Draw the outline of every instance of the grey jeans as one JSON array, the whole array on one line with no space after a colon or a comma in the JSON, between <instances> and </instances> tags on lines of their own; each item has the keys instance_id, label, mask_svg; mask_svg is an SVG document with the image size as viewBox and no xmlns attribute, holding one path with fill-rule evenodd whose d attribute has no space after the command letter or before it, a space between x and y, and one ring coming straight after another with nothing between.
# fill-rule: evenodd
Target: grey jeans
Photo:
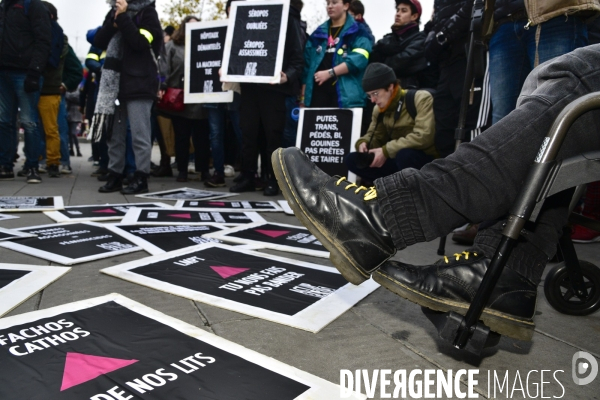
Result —
<instances>
[{"instance_id":1,"label":"grey jeans","mask_svg":"<svg viewBox=\"0 0 600 400\"><path fill-rule=\"evenodd\" d=\"M126 138L128 122L131 129L133 150L137 169L137 171L146 175L150 174L151 150L151 109L153 104L153 100L147 99L138 99L134 100L123 101L120 105L116 107L111 138L108 142L109 168L113 173L122 174L125 167L126 147Z\"/></svg>"},{"instance_id":2,"label":"grey jeans","mask_svg":"<svg viewBox=\"0 0 600 400\"><path fill-rule=\"evenodd\" d=\"M388 228L398 249L420 242L433 240L468 222L479 222L487 220L500 221L479 231L474 247L488 256L492 255L499 242L502 222L520 191L527 172L554 120L566 105L585 94L600 90L600 44L579 49L540 65L528 77L521 92L516 109L473 141L460 146L456 152L444 159L436 160L419 170L407 169L375 181L380 206ZM549 258L554 255L558 238L567 220L567 197L558 195L548 201L535 226L525 240L519 242L510 257L507 266L536 283L540 281L543 270ZM559 154L560 160L583 152L600 149L600 110L583 115L571 128Z\"/></svg>"}]
</instances>

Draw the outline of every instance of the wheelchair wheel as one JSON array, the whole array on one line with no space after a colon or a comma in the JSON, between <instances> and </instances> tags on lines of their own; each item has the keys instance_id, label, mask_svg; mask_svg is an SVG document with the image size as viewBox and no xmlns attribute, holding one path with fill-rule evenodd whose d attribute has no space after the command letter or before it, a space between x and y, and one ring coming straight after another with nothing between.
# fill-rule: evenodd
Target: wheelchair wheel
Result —
<instances>
[{"instance_id":1,"label":"wheelchair wheel","mask_svg":"<svg viewBox=\"0 0 600 400\"><path fill-rule=\"evenodd\" d=\"M554 309L564 314L581 316L590 314L600 308L600 268L589 262L580 260L579 262L584 280L586 290L588 294L586 299L581 299L576 296L571 286L566 264L562 263L550 270L545 280L544 287L544 292L548 301Z\"/></svg>"}]
</instances>

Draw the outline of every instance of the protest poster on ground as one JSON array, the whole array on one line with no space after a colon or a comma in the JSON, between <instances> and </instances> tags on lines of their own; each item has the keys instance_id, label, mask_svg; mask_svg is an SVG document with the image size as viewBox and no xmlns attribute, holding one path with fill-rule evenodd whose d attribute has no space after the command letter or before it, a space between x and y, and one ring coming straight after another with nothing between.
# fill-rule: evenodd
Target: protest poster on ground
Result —
<instances>
[{"instance_id":1,"label":"protest poster on ground","mask_svg":"<svg viewBox=\"0 0 600 400\"><path fill-rule=\"evenodd\" d=\"M233 91L223 91L219 75L219 71L222 62L228 23L226 20L216 21L190 22L186 24L185 59L184 98L185 103L225 103L233 101Z\"/></svg>"},{"instance_id":2,"label":"protest poster on ground","mask_svg":"<svg viewBox=\"0 0 600 400\"><path fill-rule=\"evenodd\" d=\"M246 225L227 229L207 234L206 238L212 238L221 240L227 243L231 243L247 245L253 245L259 248L276 250L323 258L329 258L330 254L317 239L304 227L292 225L267 222Z\"/></svg>"},{"instance_id":3,"label":"protest poster on ground","mask_svg":"<svg viewBox=\"0 0 600 400\"><path fill-rule=\"evenodd\" d=\"M241 211L273 212L280 212L284 210L274 201L248 201L244 200L232 201L212 201L190 200L180 200L175 204L174 208L192 208L207 211L234 210Z\"/></svg>"},{"instance_id":4,"label":"protest poster on ground","mask_svg":"<svg viewBox=\"0 0 600 400\"><path fill-rule=\"evenodd\" d=\"M285 214L290 215L294 215L294 213L289 204L287 200L279 200L278 202Z\"/></svg>"},{"instance_id":5,"label":"protest poster on ground","mask_svg":"<svg viewBox=\"0 0 600 400\"><path fill-rule=\"evenodd\" d=\"M264 218L255 212L227 210L213 211L200 211L196 209L155 209L131 208L127 213L121 222L122 224L145 225L165 224L176 225L213 225L234 226L258 222L267 222Z\"/></svg>"},{"instance_id":6,"label":"protest poster on ground","mask_svg":"<svg viewBox=\"0 0 600 400\"><path fill-rule=\"evenodd\" d=\"M229 23L226 37L221 80L225 82L246 82L279 84L281 78L289 8L289 0L273 0L271 1L257 1L235 2L231 4Z\"/></svg>"},{"instance_id":7,"label":"protest poster on ground","mask_svg":"<svg viewBox=\"0 0 600 400\"><path fill-rule=\"evenodd\" d=\"M65 265L71 265L119 255L141 250L141 248L115 234L107 229L104 225L92 222L56 224L21 228L17 229L22 232L37 235L36 237L22 239L17 242L11 241L0 242L0 246L16 251Z\"/></svg>"},{"instance_id":8,"label":"protest poster on ground","mask_svg":"<svg viewBox=\"0 0 600 400\"><path fill-rule=\"evenodd\" d=\"M164 292L278 323L313 332L318 332L379 286L372 279L358 286L348 283L335 268L265 254L216 243L207 243L187 249L150 257L103 269L101 272Z\"/></svg>"},{"instance_id":9,"label":"protest poster on ground","mask_svg":"<svg viewBox=\"0 0 600 400\"><path fill-rule=\"evenodd\" d=\"M151 255L155 255L182 249L200 244L212 242L221 243L220 239L207 238L202 235L204 235L222 230L227 228L221 225L173 225L169 224L143 225L107 224L106 227L113 232L139 246Z\"/></svg>"},{"instance_id":10,"label":"protest poster on ground","mask_svg":"<svg viewBox=\"0 0 600 400\"><path fill-rule=\"evenodd\" d=\"M319 168L329 175L346 176L353 183L356 179L356 175L349 172L344 160L348 153L355 151L354 145L360 137L363 110L359 108L349 109L327 108L301 108L300 113L296 143L296 147L303 151Z\"/></svg>"},{"instance_id":11,"label":"protest poster on ground","mask_svg":"<svg viewBox=\"0 0 600 400\"><path fill-rule=\"evenodd\" d=\"M0 211L5 212L34 212L47 211L60 210L64 208L63 198L60 196L0 196Z\"/></svg>"},{"instance_id":12,"label":"protest poster on ground","mask_svg":"<svg viewBox=\"0 0 600 400\"><path fill-rule=\"evenodd\" d=\"M19 231L15 229L10 229L0 228L0 241L19 239L33 237L37 236L35 234L31 234Z\"/></svg>"},{"instance_id":13,"label":"protest poster on ground","mask_svg":"<svg viewBox=\"0 0 600 400\"><path fill-rule=\"evenodd\" d=\"M20 217L12 215L0 214L0 221L5 220L13 219L17 219Z\"/></svg>"},{"instance_id":14,"label":"protest poster on ground","mask_svg":"<svg viewBox=\"0 0 600 400\"><path fill-rule=\"evenodd\" d=\"M59 400L115 400L132 399L163 400L167 399L196 400L201 398L222 399L299 400L329 400L341 398L339 386L145 306L118 294L99 297L1 319L0 325L0 396L2 400L46 399ZM366 399L365 395L355 394L350 399ZM13 342L17 336L23 339Z\"/></svg>"},{"instance_id":15,"label":"protest poster on ground","mask_svg":"<svg viewBox=\"0 0 600 400\"><path fill-rule=\"evenodd\" d=\"M55 267L15 264L0 264L0 317L8 313L34 295L45 288L65 274L70 271L71 267Z\"/></svg>"},{"instance_id":16,"label":"protest poster on ground","mask_svg":"<svg viewBox=\"0 0 600 400\"><path fill-rule=\"evenodd\" d=\"M237 193L220 192L203 190L184 187L184 188L173 189L164 191L142 194L136 195L136 197L163 200L190 200L199 199L206 200L236 196Z\"/></svg>"},{"instance_id":17,"label":"protest poster on ground","mask_svg":"<svg viewBox=\"0 0 600 400\"><path fill-rule=\"evenodd\" d=\"M129 209L134 207L155 208L174 208L166 203L131 203L117 204L95 205L71 206L66 206L63 210L55 211L48 211L43 213L57 222L93 221L99 221L118 220L122 219Z\"/></svg>"}]
</instances>

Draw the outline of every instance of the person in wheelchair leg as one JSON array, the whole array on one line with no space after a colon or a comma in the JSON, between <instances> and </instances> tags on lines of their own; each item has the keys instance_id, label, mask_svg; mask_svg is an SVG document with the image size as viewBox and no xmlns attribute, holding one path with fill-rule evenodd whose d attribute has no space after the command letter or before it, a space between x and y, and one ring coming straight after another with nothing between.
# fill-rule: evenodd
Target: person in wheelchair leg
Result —
<instances>
[{"instance_id":1,"label":"person in wheelchair leg","mask_svg":"<svg viewBox=\"0 0 600 400\"><path fill-rule=\"evenodd\" d=\"M433 97L427 90L407 91L400 86L393 70L383 63L372 63L367 68L362 80L362 87L372 103L376 105L373 111L372 120L367 133L356 142L357 152L349 153L345 159L348 169L355 174L371 184L374 180L408 168L420 169L424 165L432 161L437 155L434 144L435 122L433 111Z\"/></svg>"},{"instance_id":2,"label":"person in wheelchair leg","mask_svg":"<svg viewBox=\"0 0 600 400\"><path fill-rule=\"evenodd\" d=\"M600 90L600 44L578 49L541 65L531 72L525 83L516 109L471 142L462 144L455 153L443 159L437 159L417 170L406 169L376 180L373 188L360 187L339 176L331 177L321 171L297 148L278 149L271 158L279 184L296 215L331 253L330 260L347 280L357 285L372 277L383 286L411 301L434 310L466 312L500 240L503 219L516 199L530 167L554 121L564 107L583 95ZM562 192L547 199L534 227L528 227L513 250L480 319L493 331L518 339L530 339L533 333L537 288L546 264L556 251L556 244L568 217L568 204L572 193ZM389 260L396 252L416 243L433 240L468 222L479 222L497 220L481 227L472 249L427 266L416 266ZM573 124L558 154L559 160L600 148L600 110L585 113Z\"/></svg>"}]
</instances>

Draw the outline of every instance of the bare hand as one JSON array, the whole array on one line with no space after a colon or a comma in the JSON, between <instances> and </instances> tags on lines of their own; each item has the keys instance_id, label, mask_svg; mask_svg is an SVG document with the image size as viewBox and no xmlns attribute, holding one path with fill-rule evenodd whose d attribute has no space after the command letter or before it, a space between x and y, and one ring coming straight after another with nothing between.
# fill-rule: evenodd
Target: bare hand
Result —
<instances>
[{"instance_id":1,"label":"bare hand","mask_svg":"<svg viewBox=\"0 0 600 400\"><path fill-rule=\"evenodd\" d=\"M165 91L163 90L159 90L157 96L159 100L162 99L165 93Z\"/></svg>"},{"instance_id":2,"label":"bare hand","mask_svg":"<svg viewBox=\"0 0 600 400\"><path fill-rule=\"evenodd\" d=\"M363 153L367 153L368 151L367 144L365 142L361 142L358 149L358 152Z\"/></svg>"},{"instance_id":3,"label":"bare hand","mask_svg":"<svg viewBox=\"0 0 600 400\"><path fill-rule=\"evenodd\" d=\"M386 158L383 152L382 148L375 148L377 149L373 149L369 150L369 153L373 153L375 155L373 160L370 166L372 168L380 168L385 163L386 159Z\"/></svg>"},{"instance_id":4,"label":"bare hand","mask_svg":"<svg viewBox=\"0 0 600 400\"><path fill-rule=\"evenodd\" d=\"M126 0L116 0L116 8L115 19L119 14L127 12L128 4Z\"/></svg>"},{"instance_id":5,"label":"bare hand","mask_svg":"<svg viewBox=\"0 0 600 400\"><path fill-rule=\"evenodd\" d=\"M315 81L319 86L326 82L331 77L328 70L322 70L324 71L319 71L315 73L314 77Z\"/></svg>"}]
</instances>

